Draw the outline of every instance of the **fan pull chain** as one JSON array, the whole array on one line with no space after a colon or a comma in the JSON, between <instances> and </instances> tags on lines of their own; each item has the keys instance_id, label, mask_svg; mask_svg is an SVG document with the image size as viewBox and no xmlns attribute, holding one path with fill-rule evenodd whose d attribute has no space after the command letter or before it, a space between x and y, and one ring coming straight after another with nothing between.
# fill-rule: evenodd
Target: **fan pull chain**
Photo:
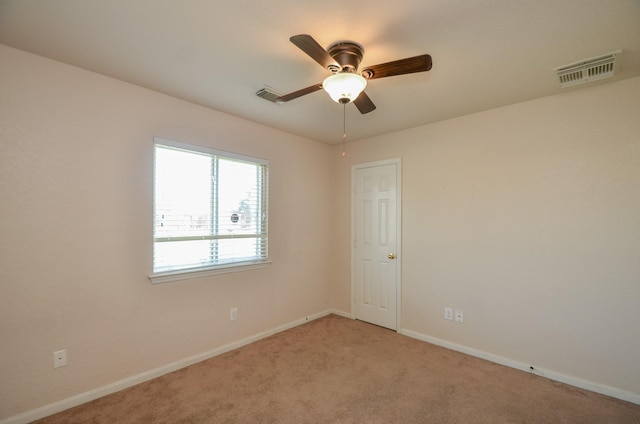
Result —
<instances>
[{"instance_id":1,"label":"fan pull chain","mask_svg":"<svg viewBox=\"0 0 640 424\"><path fill-rule=\"evenodd\" d=\"M343 104L343 142L342 157L346 157L346 153L345 148L347 134L346 133L346 104Z\"/></svg>"}]
</instances>

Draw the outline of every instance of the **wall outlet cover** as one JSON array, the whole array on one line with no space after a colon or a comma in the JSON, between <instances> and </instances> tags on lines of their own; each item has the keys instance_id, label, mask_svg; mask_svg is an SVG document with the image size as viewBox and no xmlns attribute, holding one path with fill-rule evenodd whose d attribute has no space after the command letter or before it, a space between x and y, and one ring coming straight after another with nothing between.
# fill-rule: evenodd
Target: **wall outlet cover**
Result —
<instances>
[{"instance_id":1,"label":"wall outlet cover","mask_svg":"<svg viewBox=\"0 0 640 424\"><path fill-rule=\"evenodd\" d=\"M66 349L62 350L61 350L53 352L54 361L53 364L54 368L56 368L63 367L67 365L67 353Z\"/></svg>"}]
</instances>

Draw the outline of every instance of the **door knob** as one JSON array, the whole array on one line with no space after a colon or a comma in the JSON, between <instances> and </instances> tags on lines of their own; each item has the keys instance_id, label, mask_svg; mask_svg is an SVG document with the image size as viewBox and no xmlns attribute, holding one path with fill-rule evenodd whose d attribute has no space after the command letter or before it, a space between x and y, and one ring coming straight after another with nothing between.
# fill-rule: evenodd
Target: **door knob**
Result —
<instances>
[{"instance_id":1,"label":"door knob","mask_svg":"<svg viewBox=\"0 0 640 424\"><path fill-rule=\"evenodd\" d=\"M388 258L391 259L395 259L396 257L397 256L393 253L389 253L391 254L388 254Z\"/></svg>"}]
</instances>

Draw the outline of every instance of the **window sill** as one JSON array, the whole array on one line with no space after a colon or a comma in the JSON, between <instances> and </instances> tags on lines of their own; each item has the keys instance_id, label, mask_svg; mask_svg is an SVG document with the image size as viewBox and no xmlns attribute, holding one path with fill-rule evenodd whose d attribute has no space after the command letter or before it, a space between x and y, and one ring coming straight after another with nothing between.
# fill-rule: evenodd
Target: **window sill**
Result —
<instances>
[{"instance_id":1,"label":"window sill","mask_svg":"<svg viewBox=\"0 0 640 424\"><path fill-rule=\"evenodd\" d=\"M261 262L242 264L233 264L208 268L179 270L156 273L149 276L151 283L155 284L209 276L244 271L266 268L270 266L271 262L266 260L265 262Z\"/></svg>"}]
</instances>

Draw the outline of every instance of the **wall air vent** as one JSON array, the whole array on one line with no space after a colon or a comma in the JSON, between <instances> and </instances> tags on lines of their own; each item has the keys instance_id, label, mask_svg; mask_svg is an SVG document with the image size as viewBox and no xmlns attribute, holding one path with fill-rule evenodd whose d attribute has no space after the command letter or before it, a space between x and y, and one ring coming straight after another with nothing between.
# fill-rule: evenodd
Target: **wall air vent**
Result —
<instances>
[{"instance_id":1,"label":"wall air vent","mask_svg":"<svg viewBox=\"0 0 640 424\"><path fill-rule=\"evenodd\" d=\"M574 86L612 77L617 69L621 52L620 50L606 55L578 62L554 69L553 70L557 75L562 88Z\"/></svg>"},{"instance_id":2,"label":"wall air vent","mask_svg":"<svg viewBox=\"0 0 640 424\"><path fill-rule=\"evenodd\" d=\"M267 86L267 87L261 89L256 92L257 96L275 103L280 104L277 100L277 99L282 95L271 88Z\"/></svg>"}]
</instances>

